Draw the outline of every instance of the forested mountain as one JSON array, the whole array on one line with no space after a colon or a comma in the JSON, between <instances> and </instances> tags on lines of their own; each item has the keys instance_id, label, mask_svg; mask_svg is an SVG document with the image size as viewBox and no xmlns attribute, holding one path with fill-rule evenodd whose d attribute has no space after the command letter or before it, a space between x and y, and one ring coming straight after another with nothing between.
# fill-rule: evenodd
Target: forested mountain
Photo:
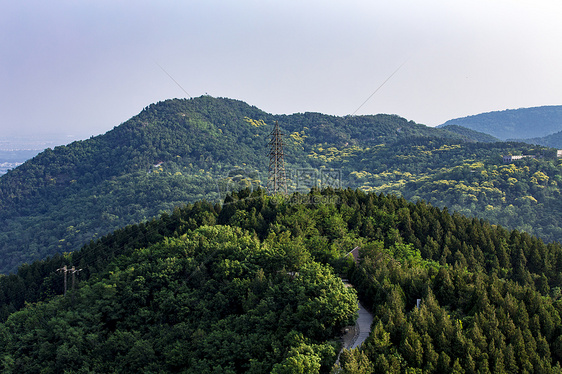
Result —
<instances>
[{"instance_id":1,"label":"forested mountain","mask_svg":"<svg viewBox=\"0 0 562 374\"><path fill-rule=\"evenodd\" d=\"M554 148L562 149L562 131L558 131L558 132L542 137L524 139L520 140L531 144L536 144Z\"/></svg>"},{"instance_id":2,"label":"forested mountain","mask_svg":"<svg viewBox=\"0 0 562 374\"><path fill-rule=\"evenodd\" d=\"M477 142L482 142L491 143L500 141L499 139L493 136L464 127L456 125L448 125L440 127L446 130L465 136L469 140Z\"/></svg>"},{"instance_id":3,"label":"forested mountain","mask_svg":"<svg viewBox=\"0 0 562 374\"><path fill-rule=\"evenodd\" d=\"M507 227L521 229L539 235L546 240L562 240L560 200L561 165L551 149L519 143L474 143L474 133L466 134L423 126L394 115L353 116L337 117L314 113L271 115L240 101L205 96L188 100L169 100L151 105L136 116L103 135L47 150L0 178L0 272L14 272L18 265L59 253L74 251L86 243L121 227L149 219L182 204L203 199L217 203L229 191L244 186L259 187L267 178L269 136L274 122L278 121L284 133L286 166L291 191L305 192L311 187L349 187L401 195L413 200L424 199L439 207L448 206L453 210L490 219ZM502 154L532 154L543 157L503 166Z\"/></svg>"},{"instance_id":4,"label":"forested mountain","mask_svg":"<svg viewBox=\"0 0 562 374\"><path fill-rule=\"evenodd\" d=\"M0 178L0 272L12 271L23 262L79 248L85 242L123 226L150 218L181 204L205 198L217 202L220 197L219 182L244 169L264 173L267 169L267 143L273 121L278 120L289 137L286 150L288 167L301 168L310 166L303 146L326 144L343 148L381 141L388 141L406 135L445 133L393 116L375 116L340 118L313 113L275 117L245 103L234 100L205 97L192 100L171 100L152 105L130 120L101 136L46 150L28 162Z\"/></svg>"},{"instance_id":5,"label":"forested mountain","mask_svg":"<svg viewBox=\"0 0 562 374\"><path fill-rule=\"evenodd\" d=\"M450 120L439 126L444 127L450 125L456 125L494 136L502 140L513 139L524 139L542 137L562 131L562 105L557 106L546 106L499 111L484 113Z\"/></svg>"},{"instance_id":6,"label":"forested mountain","mask_svg":"<svg viewBox=\"0 0 562 374\"><path fill-rule=\"evenodd\" d=\"M179 208L152 221L123 228L72 253L22 266L17 275L0 277L2 321L0 325L0 368L5 372L107 372L130 373L139 371L233 373L329 373L339 349L337 338L341 327L353 320L356 308L354 291L345 288L335 274L348 275L364 305L375 314L371 335L360 350L342 352L340 373L558 373L562 372L562 246L558 243L547 244L530 235L440 209L420 201L414 204L396 196L349 190L314 189L308 194L269 197L263 190L246 189L228 196L222 206L201 202ZM64 265L82 269L79 287L62 297L62 276L54 271ZM355 246L361 247L358 265L344 255Z\"/></svg>"}]
</instances>

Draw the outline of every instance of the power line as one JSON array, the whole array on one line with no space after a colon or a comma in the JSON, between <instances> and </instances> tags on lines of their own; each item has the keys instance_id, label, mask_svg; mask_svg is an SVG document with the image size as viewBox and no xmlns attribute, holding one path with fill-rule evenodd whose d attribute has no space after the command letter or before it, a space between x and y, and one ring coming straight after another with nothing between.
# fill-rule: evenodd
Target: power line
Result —
<instances>
[{"instance_id":1,"label":"power line","mask_svg":"<svg viewBox=\"0 0 562 374\"><path fill-rule=\"evenodd\" d=\"M352 116L356 114L361 108L363 106L371 99L371 97L375 95L391 78L405 65L408 60L409 59L407 59L378 87L359 107L351 114Z\"/></svg>"},{"instance_id":2,"label":"power line","mask_svg":"<svg viewBox=\"0 0 562 374\"><path fill-rule=\"evenodd\" d=\"M192 97L177 81L155 60L154 61L158 67L159 66L162 71L180 88L189 98L193 98Z\"/></svg>"}]
</instances>

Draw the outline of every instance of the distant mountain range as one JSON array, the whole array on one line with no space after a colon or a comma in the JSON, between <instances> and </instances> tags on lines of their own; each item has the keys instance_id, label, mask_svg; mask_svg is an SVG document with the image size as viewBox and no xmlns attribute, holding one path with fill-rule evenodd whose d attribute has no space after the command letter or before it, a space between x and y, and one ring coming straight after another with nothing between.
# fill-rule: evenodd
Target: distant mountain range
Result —
<instances>
[{"instance_id":1,"label":"distant mountain range","mask_svg":"<svg viewBox=\"0 0 562 374\"><path fill-rule=\"evenodd\" d=\"M530 144L534 144L541 145L554 148L558 148L562 149L562 131L542 137L529 138L525 139L515 139L516 141L520 141L525 142Z\"/></svg>"},{"instance_id":2,"label":"distant mountain range","mask_svg":"<svg viewBox=\"0 0 562 374\"><path fill-rule=\"evenodd\" d=\"M562 105L557 106L546 106L499 111L484 113L450 120L437 127L446 128L451 125L461 126L465 128L491 135L501 140L511 140L516 139L520 140L531 139L545 145L545 142L549 142L557 147L562 147L562 143L554 142L552 139L544 141L540 139L562 131Z\"/></svg>"}]
</instances>

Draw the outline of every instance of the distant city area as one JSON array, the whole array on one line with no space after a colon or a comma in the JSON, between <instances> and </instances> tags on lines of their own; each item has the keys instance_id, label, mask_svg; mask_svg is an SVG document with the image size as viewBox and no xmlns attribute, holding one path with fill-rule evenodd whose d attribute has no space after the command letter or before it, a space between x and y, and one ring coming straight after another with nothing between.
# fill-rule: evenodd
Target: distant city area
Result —
<instances>
[{"instance_id":1,"label":"distant city area","mask_svg":"<svg viewBox=\"0 0 562 374\"><path fill-rule=\"evenodd\" d=\"M22 164L22 162L2 162L4 163L0 163L0 175L2 175L8 172L8 170L10 170Z\"/></svg>"},{"instance_id":2,"label":"distant city area","mask_svg":"<svg viewBox=\"0 0 562 374\"><path fill-rule=\"evenodd\" d=\"M22 164L27 160L32 158L45 149L67 144L77 139L74 136L54 134L35 138L27 137L0 137L0 176L7 173L10 170Z\"/></svg>"},{"instance_id":3,"label":"distant city area","mask_svg":"<svg viewBox=\"0 0 562 374\"><path fill-rule=\"evenodd\" d=\"M15 149L9 150L0 149L0 176L7 173L10 170L22 164L27 160L32 158L43 150L19 150Z\"/></svg>"}]
</instances>

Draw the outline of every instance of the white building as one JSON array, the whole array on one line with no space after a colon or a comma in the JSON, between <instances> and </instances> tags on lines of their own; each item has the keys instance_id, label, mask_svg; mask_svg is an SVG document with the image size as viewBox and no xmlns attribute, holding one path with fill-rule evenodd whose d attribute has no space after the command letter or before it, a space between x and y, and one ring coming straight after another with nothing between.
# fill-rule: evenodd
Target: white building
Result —
<instances>
[{"instance_id":1,"label":"white building","mask_svg":"<svg viewBox=\"0 0 562 374\"><path fill-rule=\"evenodd\" d=\"M505 163L509 163L513 161L518 160L525 158L535 158L535 156L533 155L505 155L507 156L503 156L503 162ZM561 152L561 156L558 157L562 157L562 153Z\"/></svg>"}]
</instances>

